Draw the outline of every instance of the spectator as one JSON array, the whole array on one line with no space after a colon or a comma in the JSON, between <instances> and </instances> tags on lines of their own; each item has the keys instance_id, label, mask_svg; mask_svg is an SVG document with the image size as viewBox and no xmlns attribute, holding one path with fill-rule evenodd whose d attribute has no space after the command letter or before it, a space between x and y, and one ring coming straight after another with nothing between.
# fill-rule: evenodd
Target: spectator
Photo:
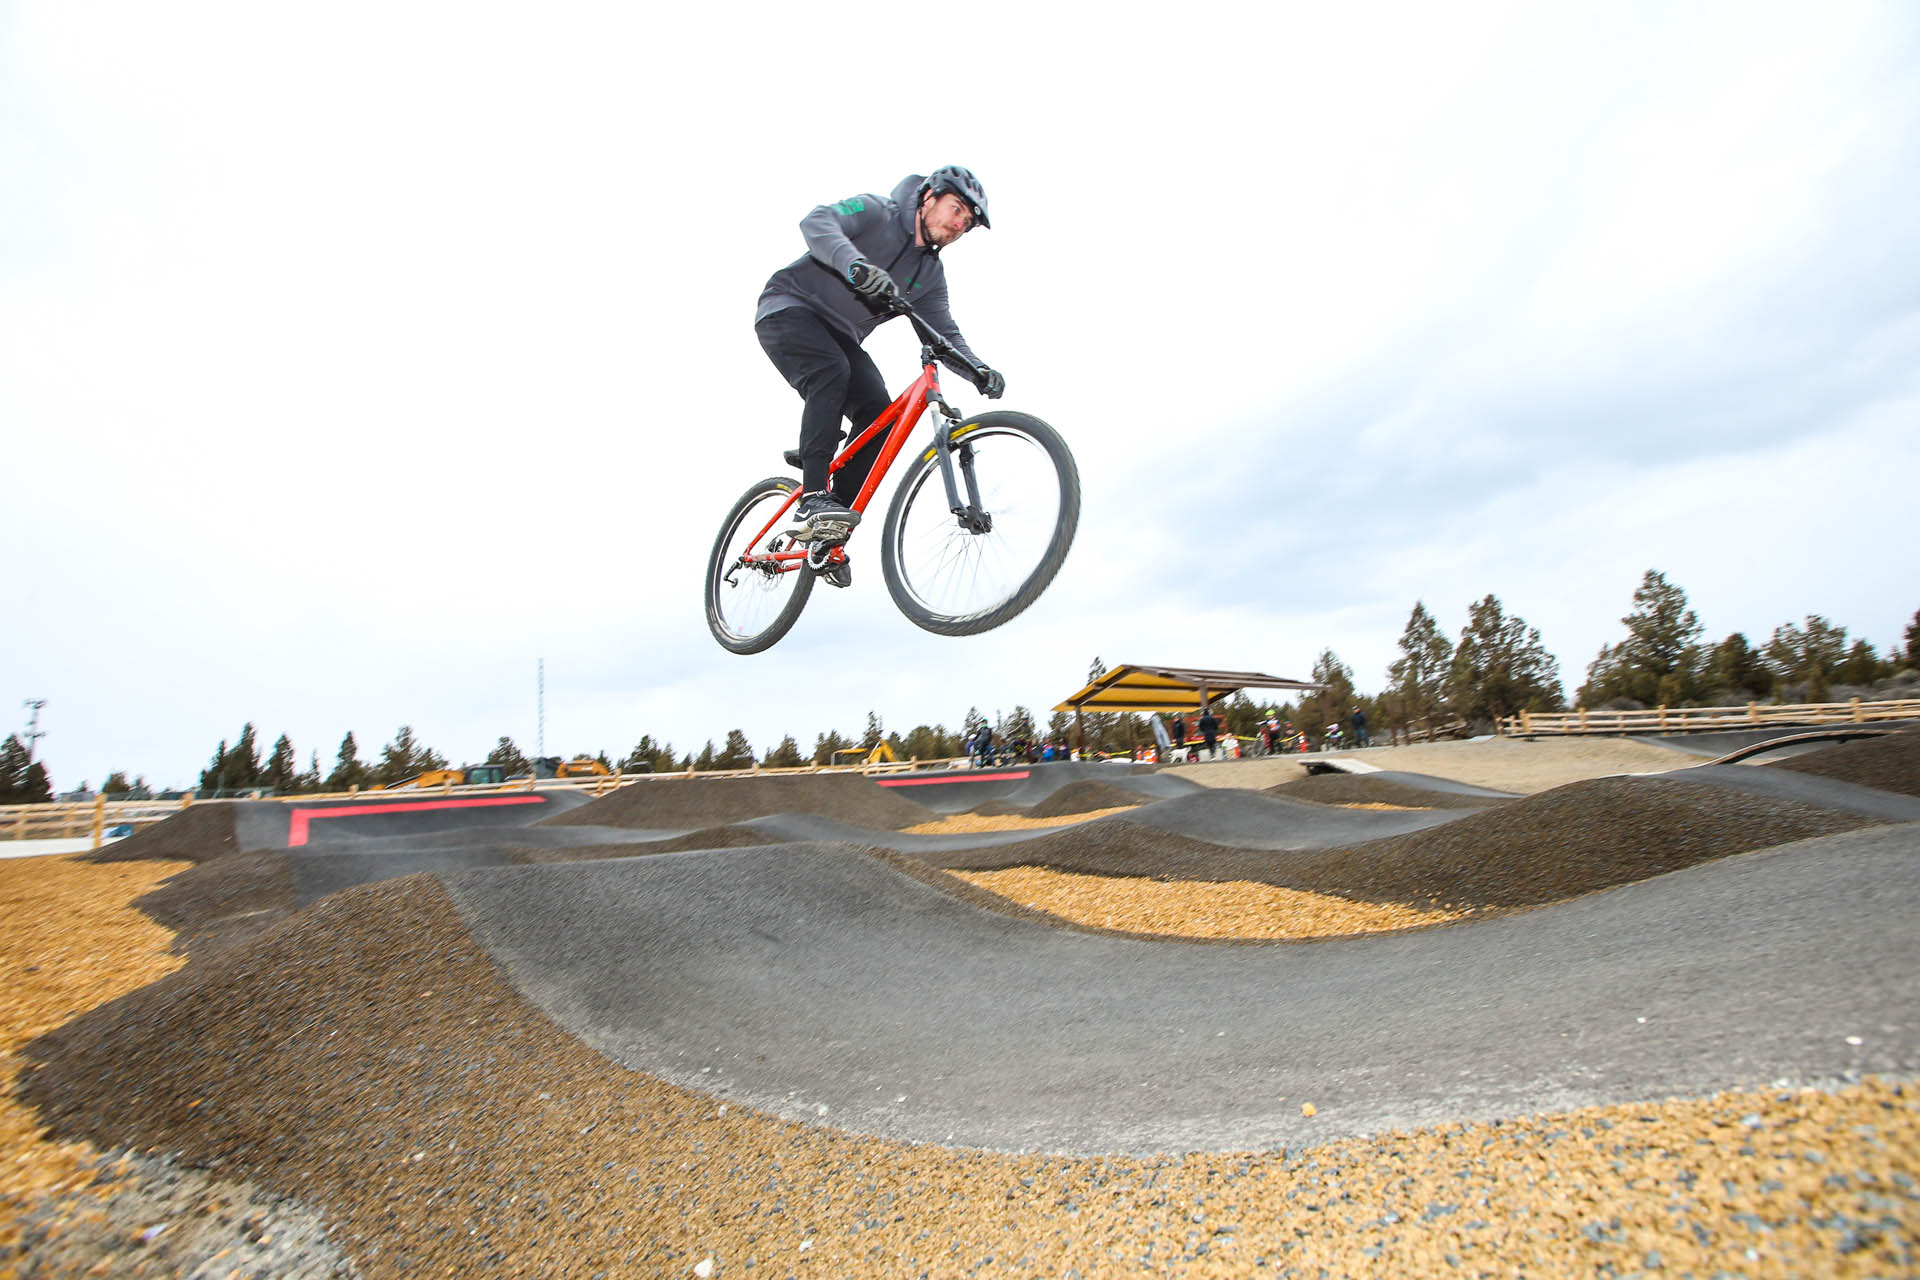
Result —
<instances>
[{"instance_id":1,"label":"spectator","mask_svg":"<svg viewBox=\"0 0 1920 1280\"><path fill-rule=\"evenodd\" d=\"M1371 745L1368 730L1368 719L1364 710L1359 707L1354 707L1351 717L1351 724L1353 731L1353 745L1359 748L1365 748Z\"/></svg>"},{"instance_id":2,"label":"spectator","mask_svg":"<svg viewBox=\"0 0 1920 1280\"><path fill-rule=\"evenodd\" d=\"M1207 757L1212 760L1217 758L1217 745L1220 723L1213 713L1211 707L1205 707L1198 725Z\"/></svg>"},{"instance_id":3,"label":"spectator","mask_svg":"<svg viewBox=\"0 0 1920 1280\"><path fill-rule=\"evenodd\" d=\"M983 723L971 745L971 752L975 757L979 767L989 767L993 764L992 746L993 736L991 726Z\"/></svg>"},{"instance_id":4,"label":"spectator","mask_svg":"<svg viewBox=\"0 0 1920 1280\"><path fill-rule=\"evenodd\" d=\"M1184 750L1187 731L1187 726L1183 716L1177 713L1170 718L1169 727L1171 746L1169 753L1170 758L1185 758Z\"/></svg>"}]
</instances>

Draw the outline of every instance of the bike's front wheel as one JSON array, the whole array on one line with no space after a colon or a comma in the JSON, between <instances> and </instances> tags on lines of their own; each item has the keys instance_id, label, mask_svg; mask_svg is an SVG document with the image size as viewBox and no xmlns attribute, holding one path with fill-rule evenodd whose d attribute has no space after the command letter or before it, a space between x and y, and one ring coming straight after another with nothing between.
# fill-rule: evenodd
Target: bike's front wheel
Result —
<instances>
[{"instance_id":1,"label":"bike's front wheel","mask_svg":"<svg viewBox=\"0 0 1920 1280\"><path fill-rule=\"evenodd\" d=\"M810 595L815 574L806 565L805 546L794 546L774 522L800 487L792 478L773 477L758 482L737 502L724 521L711 552L705 583L706 617L715 640L733 653L750 654L768 649L791 629Z\"/></svg>"},{"instance_id":2,"label":"bike's front wheel","mask_svg":"<svg viewBox=\"0 0 1920 1280\"><path fill-rule=\"evenodd\" d=\"M962 423L950 436L952 470L962 513L953 511L936 448L928 447L912 462L890 505L883 530L882 572L895 603L910 620L928 631L949 635L975 635L1004 624L1030 606L1054 579L1070 548L1079 521L1080 489L1076 465L1062 437L1044 421L1021 412L988 412Z\"/></svg>"}]
</instances>

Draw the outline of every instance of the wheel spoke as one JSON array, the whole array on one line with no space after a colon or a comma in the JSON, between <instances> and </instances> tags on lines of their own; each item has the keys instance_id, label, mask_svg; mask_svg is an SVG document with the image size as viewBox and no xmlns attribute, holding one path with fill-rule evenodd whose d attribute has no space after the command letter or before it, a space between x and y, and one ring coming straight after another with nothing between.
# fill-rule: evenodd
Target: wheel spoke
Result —
<instances>
[{"instance_id":1,"label":"wheel spoke","mask_svg":"<svg viewBox=\"0 0 1920 1280\"><path fill-rule=\"evenodd\" d=\"M892 544L900 588L916 606L937 620L966 621L1005 607L1025 590L1048 557L1062 522L1061 472L1043 444L1024 431L983 427L965 433L973 454L981 507L991 518L991 531L972 534L947 508L937 465L924 463L908 480L904 511Z\"/></svg>"},{"instance_id":2,"label":"wheel spoke","mask_svg":"<svg viewBox=\"0 0 1920 1280\"><path fill-rule=\"evenodd\" d=\"M785 536L777 532L762 540L758 536L788 500L789 488L770 480L750 491L736 506L717 539L709 564L706 592L709 627L722 645L738 653L754 653L774 643L790 627L811 586L811 574L794 562L774 560L773 553L787 549Z\"/></svg>"}]
</instances>

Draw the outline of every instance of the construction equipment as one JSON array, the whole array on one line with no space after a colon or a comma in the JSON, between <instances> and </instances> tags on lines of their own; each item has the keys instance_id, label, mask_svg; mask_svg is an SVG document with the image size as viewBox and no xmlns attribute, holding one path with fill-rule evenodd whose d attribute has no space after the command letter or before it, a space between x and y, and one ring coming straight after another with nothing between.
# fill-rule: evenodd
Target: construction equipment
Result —
<instances>
[{"instance_id":1,"label":"construction equipment","mask_svg":"<svg viewBox=\"0 0 1920 1280\"><path fill-rule=\"evenodd\" d=\"M870 750L858 746L839 749L834 752L831 761L834 765L891 763L897 761L897 757L887 742L883 740ZM843 759L843 757L860 757L857 759Z\"/></svg>"},{"instance_id":2,"label":"construction equipment","mask_svg":"<svg viewBox=\"0 0 1920 1280\"><path fill-rule=\"evenodd\" d=\"M612 770L595 758L580 754L564 762L559 757L551 756L538 757L532 761L531 776L536 779L557 779L612 776Z\"/></svg>"},{"instance_id":3,"label":"construction equipment","mask_svg":"<svg viewBox=\"0 0 1920 1280\"><path fill-rule=\"evenodd\" d=\"M373 789L382 790L421 789L447 786L470 785L500 785L507 781L506 767L501 764L466 765L456 769L430 770L408 778Z\"/></svg>"}]
</instances>

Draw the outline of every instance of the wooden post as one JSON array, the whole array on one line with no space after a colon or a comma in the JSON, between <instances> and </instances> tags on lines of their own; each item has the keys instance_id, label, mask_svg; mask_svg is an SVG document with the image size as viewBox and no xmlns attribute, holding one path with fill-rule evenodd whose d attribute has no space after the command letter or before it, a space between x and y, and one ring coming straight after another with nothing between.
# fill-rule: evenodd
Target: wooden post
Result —
<instances>
[{"instance_id":1,"label":"wooden post","mask_svg":"<svg viewBox=\"0 0 1920 1280\"><path fill-rule=\"evenodd\" d=\"M1658 725L1660 729L1664 730L1668 728L1667 707L1665 704L1661 704L1658 709L1659 714L1658 719Z\"/></svg>"},{"instance_id":2,"label":"wooden post","mask_svg":"<svg viewBox=\"0 0 1920 1280\"><path fill-rule=\"evenodd\" d=\"M1857 696L1850 699L1852 714L1852 720L1856 723L1864 723L1865 717L1862 711L1860 699Z\"/></svg>"},{"instance_id":3,"label":"wooden post","mask_svg":"<svg viewBox=\"0 0 1920 1280\"><path fill-rule=\"evenodd\" d=\"M1520 720L1523 736L1531 736L1532 732L1531 715L1530 710L1523 708L1520 714Z\"/></svg>"},{"instance_id":4,"label":"wooden post","mask_svg":"<svg viewBox=\"0 0 1920 1280\"><path fill-rule=\"evenodd\" d=\"M1747 706L1747 713L1748 719L1753 723L1758 725L1761 721L1758 710L1757 701L1750 700Z\"/></svg>"},{"instance_id":5,"label":"wooden post","mask_svg":"<svg viewBox=\"0 0 1920 1280\"><path fill-rule=\"evenodd\" d=\"M1582 706L1578 709L1580 729L1583 733L1587 731L1588 725L1588 713L1586 707Z\"/></svg>"},{"instance_id":6,"label":"wooden post","mask_svg":"<svg viewBox=\"0 0 1920 1280\"><path fill-rule=\"evenodd\" d=\"M105 801L105 793L97 795L94 804L91 826L92 848L97 850L102 846L104 826Z\"/></svg>"}]
</instances>

